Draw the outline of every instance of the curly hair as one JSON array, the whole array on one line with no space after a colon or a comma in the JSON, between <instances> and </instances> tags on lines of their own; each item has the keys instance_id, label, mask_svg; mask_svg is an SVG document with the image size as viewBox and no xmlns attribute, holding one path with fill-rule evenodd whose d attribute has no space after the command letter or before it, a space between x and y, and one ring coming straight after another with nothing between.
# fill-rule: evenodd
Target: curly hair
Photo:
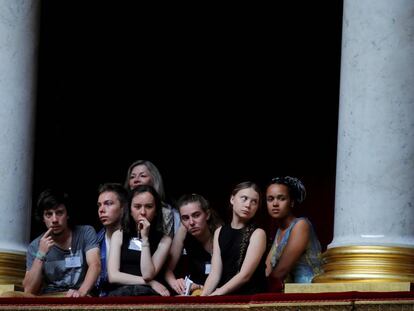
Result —
<instances>
[{"instance_id":1,"label":"curly hair","mask_svg":"<svg viewBox=\"0 0 414 311\"><path fill-rule=\"evenodd\" d=\"M289 191L289 194L293 200L299 204L303 202L305 200L306 196L306 190L304 185L301 180L295 177L288 176L285 176L281 177L277 177L273 178L269 184L269 185L276 184L281 184L287 186Z\"/></svg>"},{"instance_id":2,"label":"curly hair","mask_svg":"<svg viewBox=\"0 0 414 311\"><path fill-rule=\"evenodd\" d=\"M57 188L47 188L39 194L36 206L35 217L39 222L43 222L43 217L44 211L52 209L52 210L57 208L61 205L64 205L68 216L72 216L71 215L71 202L69 198L68 194L61 189ZM74 228L73 217L68 217L68 224L69 228Z\"/></svg>"}]
</instances>

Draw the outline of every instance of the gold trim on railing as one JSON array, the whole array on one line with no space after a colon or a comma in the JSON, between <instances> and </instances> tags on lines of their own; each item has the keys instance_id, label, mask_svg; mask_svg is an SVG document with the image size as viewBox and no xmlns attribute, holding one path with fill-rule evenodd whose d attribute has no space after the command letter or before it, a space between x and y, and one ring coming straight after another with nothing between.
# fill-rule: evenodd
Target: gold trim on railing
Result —
<instances>
[{"instance_id":1,"label":"gold trim on railing","mask_svg":"<svg viewBox=\"0 0 414 311\"><path fill-rule=\"evenodd\" d=\"M26 258L25 254L12 253L4 252L0 252L0 284L12 284L21 286L25 273L25 264Z\"/></svg>"},{"instance_id":2,"label":"gold trim on railing","mask_svg":"<svg viewBox=\"0 0 414 311\"><path fill-rule=\"evenodd\" d=\"M329 249L323 254L325 264L323 265L324 273L314 278L313 283L350 282L414 282L414 248L391 247L385 246L348 246L344 247L337 247Z\"/></svg>"}]
</instances>

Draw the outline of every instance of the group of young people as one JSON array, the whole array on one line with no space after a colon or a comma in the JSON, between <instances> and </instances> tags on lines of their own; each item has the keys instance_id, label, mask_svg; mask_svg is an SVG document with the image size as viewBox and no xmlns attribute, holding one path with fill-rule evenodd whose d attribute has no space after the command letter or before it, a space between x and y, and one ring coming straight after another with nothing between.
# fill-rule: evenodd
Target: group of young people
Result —
<instances>
[{"instance_id":1,"label":"group of young people","mask_svg":"<svg viewBox=\"0 0 414 311\"><path fill-rule=\"evenodd\" d=\"M260 227L256 219L263 199L258 185L249 181L236 185L229 198L232 215L231 222L224 224L203 196L198 194L184 194L173 207L166 203L162 178L156 166L149 161L140 160L133 163L128 170L125 185L110 183L100 186L98 190L98 215L103 227L97 234L91 226L72 226L69 200L65 193L48 189L40 194L37 204L37 214L48 230L30 243L27 253L27 269L23 283L25 294L56 294L71 297L80 297L90 295L104 296L173 295L218 295L263 293L282 289L284 282L310 283L315 275L321 274L321 247L311 223L307 218L297 218L293 212L306 196L305 187L299 179L287 176L272 179L266 188L264 197L269 215L276 220L277 230L271 247L267 247L268 238L264 229Z\"/></svg>"}]
</instances>

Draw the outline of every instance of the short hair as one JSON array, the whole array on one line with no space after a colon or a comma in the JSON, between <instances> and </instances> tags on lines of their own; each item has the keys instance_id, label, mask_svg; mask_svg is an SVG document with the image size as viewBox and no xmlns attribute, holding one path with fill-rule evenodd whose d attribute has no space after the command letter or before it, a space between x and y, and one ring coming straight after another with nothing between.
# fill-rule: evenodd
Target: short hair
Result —
<instances>
[{"instance_id":1,"label":"short hair","mask_svg":"<svg viewBox=\"0 0 414 311\"><path fill-rule=\"evenodd\" d=\"M67 214L71 216L71 208L68 194L60 189L56 189L48 188L41 192L38 198L36 208L36 217L38 221L43 222L43 215L45 210L55 209L59 207L57 206L63 205L65 206ZM71 226L71 222L68 221L68 225Z\"/></svg>"},{"instance_id":2,"label":"short hair","mask_svg":"<svg viewBox=\"0 0 414 311\"><path fill-rule=\"evenodd\" d=\"M105 192L112 192L116 194L121 206L127 209L128 207L128 199L129 195L128 192L121 184L117 183L103 183L105 184L101 184L98 188L98 196Z\"/></svg>"}]
</instances>

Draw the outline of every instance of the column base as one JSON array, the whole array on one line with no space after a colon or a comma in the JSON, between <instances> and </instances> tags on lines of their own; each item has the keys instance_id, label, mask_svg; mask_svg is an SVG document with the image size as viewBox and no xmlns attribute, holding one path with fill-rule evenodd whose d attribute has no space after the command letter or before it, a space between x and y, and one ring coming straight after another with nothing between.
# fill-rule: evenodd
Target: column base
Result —
<instances>
[{"instance_id":1,"label":"column base","mask_svg":"<svg viewBox=\"0 0 414 311\"><path fill-rule=\"evenodd\" d=\"M24 290L22 286L20 286L12 284L1 284L0 287L0 297L10 297L19 296L23 296L24 294L23 292Z\"/></svg>"},{"instance_id":2,"label":"column base","mask_svg":"<svg viewBox=\"0 0 414 311\"><path fill-rule=\"evenodd\" d=\"M18 287L22 287L22 282L25 275L26 270L25 263L26 257L24 253L21 254L17 253L4 252L0 252L0 285L14 285Z\"/></svg>"},{"instance_id":3,"label":"column base","mask_svg":"<svg viewBox=\"0 0 414 311\"><path fill-rule=\"evenodd\" d=\"M414 248L409 248L382 246L348 246L344 247L336 247L328 249L323 255L325 263L323 266L324 273L312 279L314 283L351 282L407 282L414 283Z\"/></svg>"}]
</instances>

